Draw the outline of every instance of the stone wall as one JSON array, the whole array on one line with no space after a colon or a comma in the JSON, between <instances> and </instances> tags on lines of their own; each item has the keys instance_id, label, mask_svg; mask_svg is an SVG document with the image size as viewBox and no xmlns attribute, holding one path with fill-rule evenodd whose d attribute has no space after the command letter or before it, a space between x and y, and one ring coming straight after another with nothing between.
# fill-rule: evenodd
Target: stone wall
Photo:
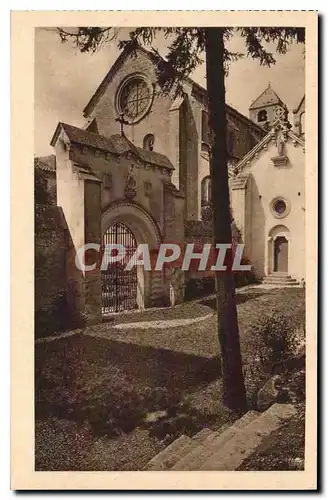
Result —
<instances>
[{"instance_id":1,"label":"stone wall","mask_svg":"<svg viewBox=\"0 0 328 500\"><path fill-rule=\"evenodd\" d=\"M67 233L66 226L62 211L59 207L52 207L44 205L36 205L35 210L35 333L36 337L41 337L47 334L65 329L69 323L66 299L66 265Z\"/></svg>"}]
</instances>

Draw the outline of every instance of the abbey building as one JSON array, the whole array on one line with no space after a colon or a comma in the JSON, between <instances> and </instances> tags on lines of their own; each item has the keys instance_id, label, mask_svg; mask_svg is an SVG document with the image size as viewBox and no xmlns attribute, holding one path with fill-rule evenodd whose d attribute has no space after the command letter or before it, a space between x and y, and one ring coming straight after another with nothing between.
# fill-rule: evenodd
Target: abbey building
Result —
<instances>
[{"instance_id":1,"label":"abbey building","mask_svg":"<svg viewBox=\"0 0 328 500\"><path fill-rule=\"evenodd\" d=\"M121 267L112 272L95 272L85 277L74 268L73 261L77 249L88 243L123 243L132 251L139 243L148 243L153 250L162 242L185 243L185 227L190 220L199 225L205 219L210 202L209 138L206 90L190 79L183 82L183 93L163 94L156 80L156 56L141 48L134 50L126 48L117 59L84 109L85 125L82 129L60 121L51 140L55 156L56 193L56 203L62 212L69 235L66 264L67 300L73 312L90 320L104 313L140 307L175 304L184 299L184 277L182 272L144 272L139 268L127 275ZM304 277L304 213L305 209L304 118L304 98L293 112L293 125L288 124L288 109L270 85L250 106L248 117L227 105L227 143L232 213L245 245L245 253L259 279L279 272L300 280ZM40 172L48 160L40 158L35 172Z\"/></svg>"}]
</instances>

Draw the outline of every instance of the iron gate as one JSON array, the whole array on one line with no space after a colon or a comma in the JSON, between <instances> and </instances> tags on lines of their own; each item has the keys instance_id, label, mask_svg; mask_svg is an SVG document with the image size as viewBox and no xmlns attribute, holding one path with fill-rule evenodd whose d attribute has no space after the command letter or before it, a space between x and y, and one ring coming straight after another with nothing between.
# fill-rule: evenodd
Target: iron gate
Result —
<instances>
[{"instance_id":1,"label":"iron gate","mask_svg":"<svg viewBox=\"0 0 328 500\"><path fill-rule=\"evenodd\" d=\"M102 294L102 313L105 314L137 308L137 268L135 265L131 271L125 271L125 267L135 252L137 245L135 237L128 227L121 223L115 223L107 229L103 237L104 250L106 245L111 244L119 244L124 246L125 250L125 254L123 259L117 262L111 263L109 256L105 257L107 266L106 270L102 270L101 274Z\"/></svg>"}]
</instances>

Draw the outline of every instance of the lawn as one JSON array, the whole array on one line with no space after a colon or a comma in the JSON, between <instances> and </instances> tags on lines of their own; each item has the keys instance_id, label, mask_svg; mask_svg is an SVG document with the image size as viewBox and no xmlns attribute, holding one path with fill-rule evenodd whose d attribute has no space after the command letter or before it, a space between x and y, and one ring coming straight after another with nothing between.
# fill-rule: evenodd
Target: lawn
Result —
<instances>
[{"instance_id":1,"label":"lawn","mask_svg":"<svg viewBox=\"0 0 328 500\"><path fill-rule=\"evenodd\" d=\"M214 301L210 299L195 303L187 303L175 308L116 316L114 321L87 328L82 332L69 337L37 344L35 352L36 380L36 470L140 470L154 455L182 433L192 435L205 426L216 428L237 417L220 404L220 366L215 314L198 323L168 329L114 329L116 323L205 316L215 308ZM274 306L285 313L304 308L304 291L297 289L251 291L238 294L238 312L242 350L245 363L249 354L247 347L252 323L265 314L267 308Z\"/></svg>"}]
</instances>

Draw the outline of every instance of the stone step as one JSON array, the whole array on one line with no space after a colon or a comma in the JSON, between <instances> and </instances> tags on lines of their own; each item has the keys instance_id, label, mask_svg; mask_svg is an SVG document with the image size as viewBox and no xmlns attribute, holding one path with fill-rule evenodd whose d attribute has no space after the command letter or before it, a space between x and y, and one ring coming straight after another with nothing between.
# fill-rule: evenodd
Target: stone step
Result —
<instances>
[{"instance_id":1,"label":"stone step","mask_svg":"<svg viewBox=\"0 0 328 500\"><path fill-rule=\"evenodd\" d=\"M276 403L265 412L249 423L246 427L238 429L229 441L225 441L222 446L214 448L213 453L204 460L197 470L208 471L217 471L221 470L228 471L236 470L243 462L247 458L254 452L265 438L295 415L296 411L294 405Z\"/></svg>"},{"instance_id":2,"label":"stone step","mask_svg":"<svg viewBox=\"0 0 328 500\"><path fill-rule=\"evenodd\" d=\"M209 428L204 428L200 431L197 434L191 438L199 443L201 443L204 441L210 436L214 435L216 433Z\"/></svg>"},{"instance_id":3,"label":"stone step","mask_svg":"<svg viewBox=\"0 0 328 500\"><path fill-rule=\"evenodd\" d=\"M261 282L264 285L268 285L280 287L298 287L301 285L297 282L291 282L293 283L286 282L282 282L265 280Z\"/></svg>"},{"instance_id":4,"label":"stone step","mask_svg":"<svg viewBox=\"0 0 328 500\"><path fill-rule=\"evenodd\" d=\"M263 280L267 280L281 282L296 282L298 281L294 278L286 278L274 277L268 276L264 278L263 279Z\"/></svg>"},{"instance_id":5,"label":"stone step","mask_svg":"<svg viewBox=\"0 0 328 500\"><path fill-rule=\"evenodd\" d=\"M189 437L185 435L182 435L161 452L151 459L145 467L144 470L151 471L158 471L167 470L173 467L176 462L183 456L188 453L194 448L198 446L198 442Z\"/></svg>"},{"instance_id":6,"label":"stone step","mask_svg":"<svg viewBox=\"0 0 328 500\"><path fill-rule=\"evenodd\" d=\"M199 468L216 450L224 445L228 441L234 437L235 433L240 431L243 427L248 425L261 414L253 410L248 412L231 426L226 426L222 430L222 426L218 431L210 433L207 437L198 444L198 446L184 454L175 464L170 470L185 471L199 470Z\"/></svg>"},{"instance_id":7,"label":"stone step","mask_svg":"<svg viewBox=\"0 0 328 500\"><path fill-rule=\"evenodd\" d=\"M274 275L268 275L263 278L264 279L269 279L281 281L296 281L296 279L291 277L292 276Z\"/></svg>"}]
</instances>

